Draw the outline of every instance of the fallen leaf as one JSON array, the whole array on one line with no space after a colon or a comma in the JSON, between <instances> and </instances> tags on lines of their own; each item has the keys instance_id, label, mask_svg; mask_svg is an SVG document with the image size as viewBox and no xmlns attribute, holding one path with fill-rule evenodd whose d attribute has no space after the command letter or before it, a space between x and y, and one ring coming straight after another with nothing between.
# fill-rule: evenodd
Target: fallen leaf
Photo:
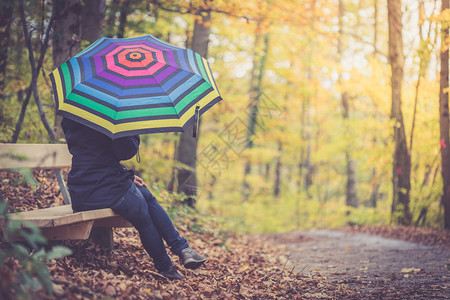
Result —
<instances>
[{"instance_id":1,"label":"fallen leaf","mask_svg":"<svg viewBox=\"0 0 450 300\"><path fill-rule=\"evenodd\" d=\"M404 273L410 273L412 272L416 273L421 271L421 269L419 268L402 268L401 272Z\"/></svg>"},{"instance_id":2,"label":"fallen leaf","mask_svg":"<svg viewBox=\"0 0 450 300\"><path fill-rule=\"evenodd\" d=\"M63 285L59 284L52 283L54 284L52 284L53 292L54 294L58 296L62 296L64 293Z\"/></svg>"},{"instance_id":3,"label":"fallen leaf","mask_svg":"<svg viewBox=\"0 0 450 300\"><path fill-rule=\"evenodd\" d=\"M114 296L116 293L116 291L114 287L110 285L108 285L105 290L105 293L109 296Z\"/></svg>"}]
</instances>

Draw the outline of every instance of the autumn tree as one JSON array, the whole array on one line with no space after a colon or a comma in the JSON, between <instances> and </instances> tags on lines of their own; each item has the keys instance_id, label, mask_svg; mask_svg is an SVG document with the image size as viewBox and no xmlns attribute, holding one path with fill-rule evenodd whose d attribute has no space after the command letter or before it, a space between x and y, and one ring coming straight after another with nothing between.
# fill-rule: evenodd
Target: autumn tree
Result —
<instances>
[{"instance_id":1,"label":"autumn tree","mask_svg":"<svg viewBox=\"0 0 450 300\"><path fill-rule=\"evenodd\" d=\"M346 186L346 205L352 207L358 207L358 201L356 187L356 182L355 163L352 158L351 151L348 147L346 150L345 148L346 170L346 177L347 181ZM338 54L339 60L342 60L343 50L343 25L343 19L345 12L345 7L344 0L339 0L338 11L339 28L338 47ZM344 123L350 119L349 113L350 109L349 96L348 92L344 90L345 91L341 91L341 100ZM340 74L338 81L340 83L342 79Z\"/></svg>"},{"instance_id":2,"label":"autumn tree","mask_svg":"<svg viewBox=\"0 0 450 300\"><path fill-rule=\"evenodd\" d=\"M249 112L246 142L246 148L249 149L253 148L254 144L253 140L256 132L259 103L262 91L263 76L265 69L265 64L268 52L269 44L269 36L267 32L263 34L263 31L261 27L261 22L258 22L255 31L255 35L253 57L253 64L251 74L249 93ZM249 194L249 185L247 181L247 177L251 171L251 162L247 160L244 167L243 188L242 192L244 201L248 200ZM260 43L263 38L262 48Z\"/></svg>"},{"instance_id":3,"label":"autumn tree","mask_svg":"<svg viewBox=\"0 0 450 300\"><path fill-rule=\"evenodd\" d=\"M0 99L4 100L3 99L3 95L5 83L6 69L8 55L10 36L10 30L11 24L13 20L13 9L14 7L12 3L8 2L2 2L0 5ZM0 108L0 117L2 110Z\"/></svg>"},{"instance_id":4,"label":"autumn tree","mask_svg":"<svg viewBox=\"0 0 450 300\"><path fill-rule=\"evenodd\" d=\"M24 39L28 54L28 58L31 71L31 80L27 92L27 97L26 104L27 104L32 93L42 123L48 133L48 137L51 141L55 141L55 134L49 122L42 103L39 93L37 82L40 70L43 64L44 58L48 45L50 35L50 31L55 17L55 11L53 10L48 24L45 30L43 25L44 15L43 13L42 18L41 32L40 39L40 54L37 59L35 55L35 49L32 43L32 35L29 29L32 25L28 23L23 0L19 0L19 6L20 22L23 32ZM18 130L16 125L16 130L13 136L13 142L16 142L20 131L20 126ZM24 116L21 110L21 115L22 119L16 124L21 126L21 122Z\"/></svg>"},{"instance_id":5,"label":"autumn tree","mask_svg":"<svg viewBox=\"0 0 450 300\"><path fill-rule=\"evenodd\" d=\"M301 120L302 126L301 138L306 144L301 150L300 177L303 177L304 187L309 197L310 195L310 188L313 183L313 177L316 167L312 162L312 135L311 102L313 95L313 89L309 86L303 87L308 90L305 94L305 99L303 99ZM313 79L312 60L314 54L315 46L312 36L316 31L317 15L317 0L311 0L311 18L309 26L311 32L308 36L308 40L309 46L305 53L306 75L306 80L311 83ZM303 168L305 172L303 176Z\"/></svg>"},{"instance_id":6,"label":"autumn tree","mask_svg":"<svg viewBox=\"0 0 450 300\"><path fill-rule=\"evenodd\" d=\"M404 123L401 105L402 101L403 63L404 64L402 33L402 13L400 0L388 0L389 48L388 46L389 57L389 61L391 68L391 98L392 96L391 117L393 123L395 147L393 165L393 196L391 212L394 220L399 223L405 225L410 225L412 216L409 208L410 196L410 183L411 161L410 154L407 145Z\"/></svg>"},{"instance_id":7,"label":"autumn tree","mask_svg":"<svg viewBox=\"0 0 450 300\"><path fill-rule=\"evenodd\" d=\"M10 32L11 24L13 20L13 9L14 7L12 2L1 2L0 5L0 123L2 128L5 123L6 117L4 109L4 91L5 85L6 69L8 57L8 52L10 43Z\"/></svg>"},{"instance_id":8,"label":"autumn tree","mask_svg":"<svg viewBox=\"0 0 450 300\"><path fill-rule=\"evenodd\" d=\"M130 15L139 3L143 11L147 10L150 4L144 1L134 0L112 0L109 4L108 14L106 18L105 31L104 29L105 36L109 37L113 37L122 38L125 36L125 30L128 23L127 21Z\"/></svg>"},{"instance_id":9,"label":"autumn tree","mask_svg":"<svg viewBox=\"0 0 450 300\"><path fill-rule=\"evenodd\" d=\"M444 224L445 228L450 229L450 150L450 145L449 130L450 126L449 113L449 98L448 94L449 84L449 53L448 46L443 43L448 40L449 34L449 28L448 24L442 24L441 35L441 39L443 46L443 50L440 55L440 62L441 66L440 73L440 83L439 104L441 151L442 171L443 185L443 193L441 201L444 207ZM450 0L442 0L442 6L441 8L442 12L446 12L450 7Z\"/></svg>"},{"instance_id":10,"label":"autumn tree","mask_svg":"<svg viewBox=\"0 0 450 300\"><path fill-rule=\"evenodd\" d=\"M179 140L176 160L190 167L192 169L187 169L185 168L178 170L177 178L178 186L178 192L183 193L187 196L186 203L191 206L194 206L196 200L195 198L197 194L197 176L195 172L197 160L197 154L198 138L194 137L193 136L192 126L196 124L190 126L187 130L181 133ZM211 20L211 11L207 5L205 8L201 8L195 16L195 20L191 48L205 58L207 57Z\"/></svg>"}]
</instances>

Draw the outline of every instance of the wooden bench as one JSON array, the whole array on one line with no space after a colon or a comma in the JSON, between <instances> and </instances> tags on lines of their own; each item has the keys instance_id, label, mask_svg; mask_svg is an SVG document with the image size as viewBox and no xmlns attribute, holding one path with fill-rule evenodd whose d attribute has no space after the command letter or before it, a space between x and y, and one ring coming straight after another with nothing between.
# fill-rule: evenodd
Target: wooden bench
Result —
<instances>
[{"instance_id":1,"label":"wooden bench","mask_svg":"<svg viewBox=\"0 0 450 300\"><path fill-rule=\"evenodd\" d=\"M26 220L35 224L40 228L43 235L48 240L81 240L91 238L97 243L112 250L113 243L112 232L112 227L132 227L132 225L121 217L108 208L74 213L71 207L70 197L61 173L59 169L71 166L72 155L69 152L66 144L0 144L0 170L23 168L31 168L52 169L55 173L62 194L64 199L64 205L30 211L15 213L10 215L11 219L20 220ZM4 220L0 220L0 226L4 231L5 227Z\"/></svg>"}]
</instances>

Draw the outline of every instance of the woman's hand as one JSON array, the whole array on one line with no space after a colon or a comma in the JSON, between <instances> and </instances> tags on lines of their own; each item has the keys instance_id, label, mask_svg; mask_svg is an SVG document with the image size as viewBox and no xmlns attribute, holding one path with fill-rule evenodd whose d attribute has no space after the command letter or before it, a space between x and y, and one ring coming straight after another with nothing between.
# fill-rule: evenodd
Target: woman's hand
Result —
<instances>
[{"instance_id":1,"label":"woman's hand","mask_svg":"<svg viewBox=\"0 0 450 300\"><path fill-rule=\"evenodd\" d=\"M133 180L134 184L136 184L138 186L143 187L141 186L146 187L148 186L144 183L143 179L135 175L134 178L134 182Z\"/></svg>"}]
</instances>

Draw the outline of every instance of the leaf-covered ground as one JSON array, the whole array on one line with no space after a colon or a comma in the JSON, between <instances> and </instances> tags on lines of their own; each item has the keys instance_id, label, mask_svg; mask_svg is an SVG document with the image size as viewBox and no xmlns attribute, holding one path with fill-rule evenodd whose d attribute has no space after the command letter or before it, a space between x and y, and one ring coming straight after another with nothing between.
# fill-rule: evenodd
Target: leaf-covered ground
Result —
<instances>
[{"instance_id":1,"label":"leaf-covered ground","mask_svg":"<svg viewBox=\"0 0 450 300\"><path fill-rule=\"evenodd\" d=\"M181 234L188 239L192 247L208 257L207 263L201 268L194 271L183 269L180 265L177 258L172 256L185 278L179 281L169 281L161 277L156 271L150 259L141 246L137 232L133 228L116 229L114 235L115 247L111 253L87 241L71 241L63 243L74 251L70 257L48 261L48 265L54 284L54 298L87 299L110 297L120 299L146 299L150 298L161 299L242 299L257 298L280 299L300 299L307 295L311 298L342 298L351 297L354 293L342 285L330 284L322 275L308 276L297 274L285 268L287 252L285 248L248 236L240 236L229 232L225 235L214 229L219 224L207 224L199 233L193 216L182 220L174 220ZM61 204L62 200L59 194L59 190L51 173L42 171L33 173L38 185L34 190L18 175L4 172L0 173L2 179L1 192L9 202L11 211L36 209ZM10 259L1 272L2 276L10 275L14 272L18 262ZM41 298L53 298L40 291L32 295L32 299Z\"/></svg>"},{"instance_id":2,"label":"leaf-covered ground","mask_svg":"<svg viewBox=\"0 0 450 300\"><path fill-rule=\"evenodd\" d=\"M207 263L200 269L194 271L182 269L176 257L171 256L185 277L182 281L168 281L157 273L149 257L142 248L136 231L131 228L114 230L114 249L111 253L87 241L70 241L63 243L74 251L69 257L47 261L54 287L54 296L49 296L42 290L30 295L31 299L96 299L103 298L126 299L371 299L379 298L398 299L407 294L411 299L428 295L446 295L446 290L450 286L440 282L448 277L443 270L439 278L415 264L408 265L392 275L367 274L373 261L368 262L364 255L373 255L373 259L380 258L381 253L371 249L365 250L360 247L347 248L341 238L332 242L330 238L312 240L300 239L305 233L288 233L269 238L258 236L244 236L218 229L222 227L212 219L199 223L196 214L179 215L175 211L173 219L180 233L188 239L192 247L208 257ZM37 171L33 174L37 184L33 190L22 176L12 173L0 172L1 184L0 191L10 204L10 211L27 210L59 205L63 202L56 182L51 172ZM362 232L429 245L435 245L450 248L450 235L448 231L431 229L387 226L361 226L342 228L340 232L345 231L351 236ZM15 272L18 262L11 259L0 271L0 282ZM309 272L304 271L313 264L313 259L330 273L317 271ZM350 269L343 260L346 254L352 262L364 262L369 269L358 265ZM338 257L337 248L342 248L342 259ZM333 272L336 267L342 267L345 271ZM299 255L294 262L294 251ZM437 283L430 282L436 277ZM296 262L297 268L291 269ZM389 261L384 262L389 266Z\"/></svg>"}]
</instances>

